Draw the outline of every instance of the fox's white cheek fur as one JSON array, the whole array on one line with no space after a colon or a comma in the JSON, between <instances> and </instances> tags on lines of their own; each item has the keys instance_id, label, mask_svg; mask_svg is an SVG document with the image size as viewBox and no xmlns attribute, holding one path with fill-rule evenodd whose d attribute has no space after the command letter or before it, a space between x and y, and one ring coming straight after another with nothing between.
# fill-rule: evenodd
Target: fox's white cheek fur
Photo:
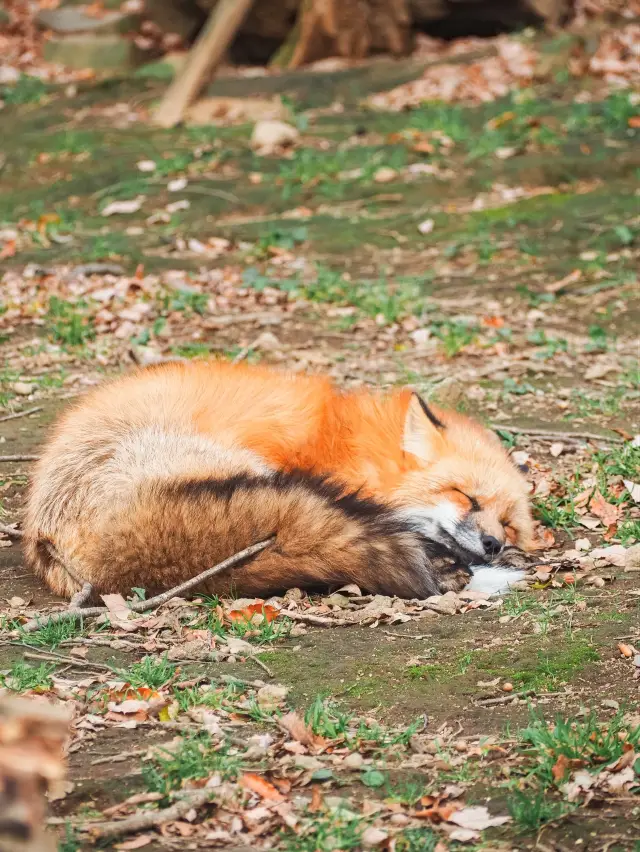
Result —
<instances>
[{"instance_id":1,"label":"fox's white cheek fur","mask_svg":"<svg viewBox=\"0 0 640 852\"><path fill-rule=\"evenodd\" d=\"M525 572L518 569L503 568L494 566L481 565L470 567L473 572L473 576L469 584L465 587L467 590L483 592L492 595L501 594L509 590L510 587L524 578Z\"/></svg>"},{"instance_id":2,"label":"fox's white cheek fur","mask_svg":"<svg viewBox=\"0 0 640 852\"><path fill-rule=\"evenodd\" d=\"M457 541L460 546L473 553L483 556L484 552L477 530L467 529L460 522L460 515L459 508L450 501L443 501L434 506L430 507L405 509L401 514L413 522L426 537L446 545L448 541L440 534L442 529Z\"/></svg>"}]
</instances>

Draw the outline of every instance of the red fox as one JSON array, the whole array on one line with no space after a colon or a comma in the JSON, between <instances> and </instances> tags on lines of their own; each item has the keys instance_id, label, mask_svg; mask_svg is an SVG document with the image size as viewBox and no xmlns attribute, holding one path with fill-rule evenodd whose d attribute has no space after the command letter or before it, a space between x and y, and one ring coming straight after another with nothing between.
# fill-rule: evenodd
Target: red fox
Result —
<instances>
[{"instance_id":1,"label":"red fox","mask_svg":"<svg viewBox=\"0 0 640 852\"><path fill-rule=\"evenodd\" d=\"M129 593L133 586L155 592L179 584L253 543L275 535L273 544L243 565L204 584L199 591L266 596L292 587L313 588L352 582L371 592L421 598L465 585L472 575L467 565L491 561L508 543L527 550L532 540L532 525L526 483L495 435L465 416L430 406L408 388L385 395L367 390L340 392L327 378L284 374L267 368L218 362L172 363L148 368L108 383L86 396L60 420L37 465L30 491L24 529L28 562L56 593L69 596L78 590L78 578L91 583L97 593ZM449 553L458 561L453 569L435 569L432 558Z\"/></svg>"}]
</instances>

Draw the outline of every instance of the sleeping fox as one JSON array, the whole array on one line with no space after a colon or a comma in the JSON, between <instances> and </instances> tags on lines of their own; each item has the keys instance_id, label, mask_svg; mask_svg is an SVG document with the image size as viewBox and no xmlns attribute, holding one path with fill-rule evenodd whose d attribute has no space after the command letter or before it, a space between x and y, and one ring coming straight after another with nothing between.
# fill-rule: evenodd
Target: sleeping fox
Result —
<instances>
[{"instance_id":1,"label":"sleeping fox","mask_svg":"<svg viewBox=\"0 0 640 852\"><path fill-rule=\"evenodd\" d=\"M367 390L341 392L325 377L287 375L262 367L212 362L155 365L106 384L85 397L60 420L38 463L31 487L24 527L27 560L56 593L69 596L78 590L79 579L90 582L97 593L129 593L132 587L143 587L151 593L179 584L253 543L275 535L273 543L250 561L205 583L199 591L266 596L292 587L311 588L352 582L371 592L421 598L464 586L470 578L469 564L491 562L508 543L527 550L531 542L532 526L526 483L493 434L467 417L429 405L408 388L385 395ZM433 559L446 554L456 558L454 568L435 568Z\"/></svg>"}]
</instances>

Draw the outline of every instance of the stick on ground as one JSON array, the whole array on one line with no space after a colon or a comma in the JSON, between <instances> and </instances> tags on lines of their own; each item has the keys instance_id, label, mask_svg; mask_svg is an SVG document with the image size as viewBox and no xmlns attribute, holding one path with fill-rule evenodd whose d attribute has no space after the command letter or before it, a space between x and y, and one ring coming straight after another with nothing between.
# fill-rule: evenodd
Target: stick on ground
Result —
<instances>
[{"instance_id":1,"label":"stick on ground","mask_svg":"<svg viewBox=\"0 0 640 852\"><path fill-rule=\"evenodd\" d=\"M206 77L211 74L219 64L248 12L253 0L219 0L189 54L183 69L178 74L167 90L156 112L154 120L157 125L166 128L173 127L180 122L187 107L199 92Z\"/></svg>"},{"instance_id":2,"label":"stick on ground","mask_svg":"<svg viewBox=\"0 0 640 852\"><path fill-rule=\"evenodd\" d=\"M7 524L0 524L0 531L3 535L7 535L11 538L24 538L24 533L20 530L16 530L12 527L7 526Z\"/></svg>"},{"instance_id":3,"label":"stick on ground","mask_svg":"<svg viewBox=\"0 0 640 852\"><path fill-rule=\"evenodd\" d=\"M542 428L531 428L523 426L493 423L490 428L498 432L502 431L512 434L520 434L528 436L551 440L581 441L588 440L593 440L612 443L625 443L621 437L588 432L567 432L555 430L549 430Z\"/></svg>"},{"instance_id":4,"label":"stick on ground","mask_svg":"<svg viewBox=\"0 0 640 852\"><path fill-rule=\"evenodd\" d=\"M143 612L158 607L174 597L178 596L214 576L227 570L246 559L267 548L274 540L274 536L252 545L242 550L220 563L175 587L145 601L137 601L131 605L131 611L136 612ZM98 616L109 612L107 607L70 608L65 611L34 619L21 626L20 630L27 633L36 631L46 623L55 623L68 619Z\"/></svg>"},{"instance_id":5,"label":"stick on ground","mask_svg":"<svg viewBox=\"0 0 640 852\"><path fill-rule=\"evenodd\" d=\"M95 838L113 837L136 832L179 819L185 815L190 810L206 804L211 798L214 792L210 789L202 789L184 794L185 798L164 809L138 812L124 819L97 823L87 823L77 827L84 832L88 832Z\"/></svg>"},{"instance_id":6,"label":"stick on ground","mask_svg":"<svg viewBox=\"0 0 640 852\"><path fill-rule=\"evenodd\" d=\"M39 455L24 454L26 455L6 455L0 456L0 463L4 463L26 461L35 461L39 459Z\"/></svg>"},{"instance_id":7,"label":"stick on ground","mask_svg":"<svg viewBox=\"0 0 640 852\"><path fill-rule=\"evenodd\" d=\"M0 417L0 422L4 422L30 415L38 412L42 411L42 407L38 406L33 408L13 413Z\"/></svg>"}]
</instances>

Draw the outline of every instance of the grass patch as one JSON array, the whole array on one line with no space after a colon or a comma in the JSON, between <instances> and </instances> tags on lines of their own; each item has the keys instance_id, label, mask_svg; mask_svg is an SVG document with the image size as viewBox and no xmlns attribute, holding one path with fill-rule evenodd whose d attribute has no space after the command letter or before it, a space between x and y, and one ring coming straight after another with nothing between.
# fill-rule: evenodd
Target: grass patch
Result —
<instances>
[{"instance_id":1,"label":"grass patch","mask_svg":"<svg viewBox=\"0 0 640 852\"><path fill-rule=\"evenodd\" d=\"M597 662L600 658L598 652L591 646L585 642L574 641L565 648L556 648L546 653L541 650L537 651L537 663L533 668L516 671L511 674L511 680L517 688L544 692L550 690L561 683L565 682L591 662Z\"/></svg>"},{"instance_id":2,"label":"grass patch","mask_svg":"<svg viewBox=\"0 0 640 852\"><path fill-rule=\"evenodd\" d=\"M536 831L547 822L558 818L569 810L570 806L563 802L548 800L544 790L539 790L535 792L515 790L507 801L507 809L517 829L523 833L527 833Z\"/></svg>"},{"instance_id":3,"label":"grass patch","mask_svg":"<svg viewBox=\"0 0 640 852\"><path fill-rule=\"evenodd\" d=\"M339 807L328 812L321 813L307 820L296 836L285 835L283 849L287 852L335 852L361 848L361 838L367 824L361 815L350 811L345 803L345 807Z\"/></svg>"},{"instance_id":4,"label":"grass patch","mask_svg":"<svg viewBox=\"0 0 640 852\"><path fill-rule=\"evenodd\" d=\"M43 663L38 666L33 666L24 662L14 662L10 670L5 674L0 676L0 682L7 688L15 692L25 692L31 690L44 692L50 689L52 685L51 675L56 668L56 663Z\"/></svg>"},{"instance_id":5,"label":"grass patch","mask_svg":"<svg viewBox=\"0 0 640 852\"><path fill-rule=\"evenodd\" d=\"M37 647L44 646L54 649L60 645L65 640L79 637L84 634L84 627L83 618L76 619L67 619L58 621L48 620L42 623L37 630L29 633L23 630L19 624L14 625L22 642L26 645Z\"/></svg>"},{"instance_id":6,"label":"grass patch","mask_svg":"<svg viewBox=\"0 0 640 852\"><path fill-rule=\"evenodd\" d=\"M616 760L630 747L637 748L640 744L640 726L633 728L624 718L622 711L604 723L600 723L593 710L584 719L574 720L558 718L552 723L533 713L529 726L520 732L523 752L533 764L529 774L546 786L562 783L563 779L554 778L553 769L560 757L578 761L588 770L595 771Z\"/></svg>"},{"instance_id":7,"label":"grass patch","mask_svg":"<svg viewBox=\"0 0 640 852\"><path fill-rule=\"evenodd\" d=\"M223 779L234 779L240 770L241 760L240 756L228 754L228 745L215 745L207 734L199 734L191 737L183 738L175 751L158 749L149 763L143 765L142 773L145 784L150 791L166 795L173 790L180 789L186 780L206 778L218 773Z\"/></svg>"},{"instance_id":8,"label":"grass patch","mask_svg":"<svg viewBox=\"0 0 640 852\"><path fill-rule=\"evenodd\" d=\"M407 830L396 839L395 849L399 852L434 852L439 840L439 836L432 830L428 828L416 828Z\"/></svg>"},{"instance_id":9,"label":"grass patch","mask_svg":"<svg viewBox=\"0 0 640 852\"><path fill-rule=\"evenodd\" d=\"M116 674L134 688L147 687L153 689L157 689L163 686L172 678L178 666L168 661L166 654L161 657L153 656L146 656L134 663L127 669L116 669Z\"/></svg>"}]
</instances>

